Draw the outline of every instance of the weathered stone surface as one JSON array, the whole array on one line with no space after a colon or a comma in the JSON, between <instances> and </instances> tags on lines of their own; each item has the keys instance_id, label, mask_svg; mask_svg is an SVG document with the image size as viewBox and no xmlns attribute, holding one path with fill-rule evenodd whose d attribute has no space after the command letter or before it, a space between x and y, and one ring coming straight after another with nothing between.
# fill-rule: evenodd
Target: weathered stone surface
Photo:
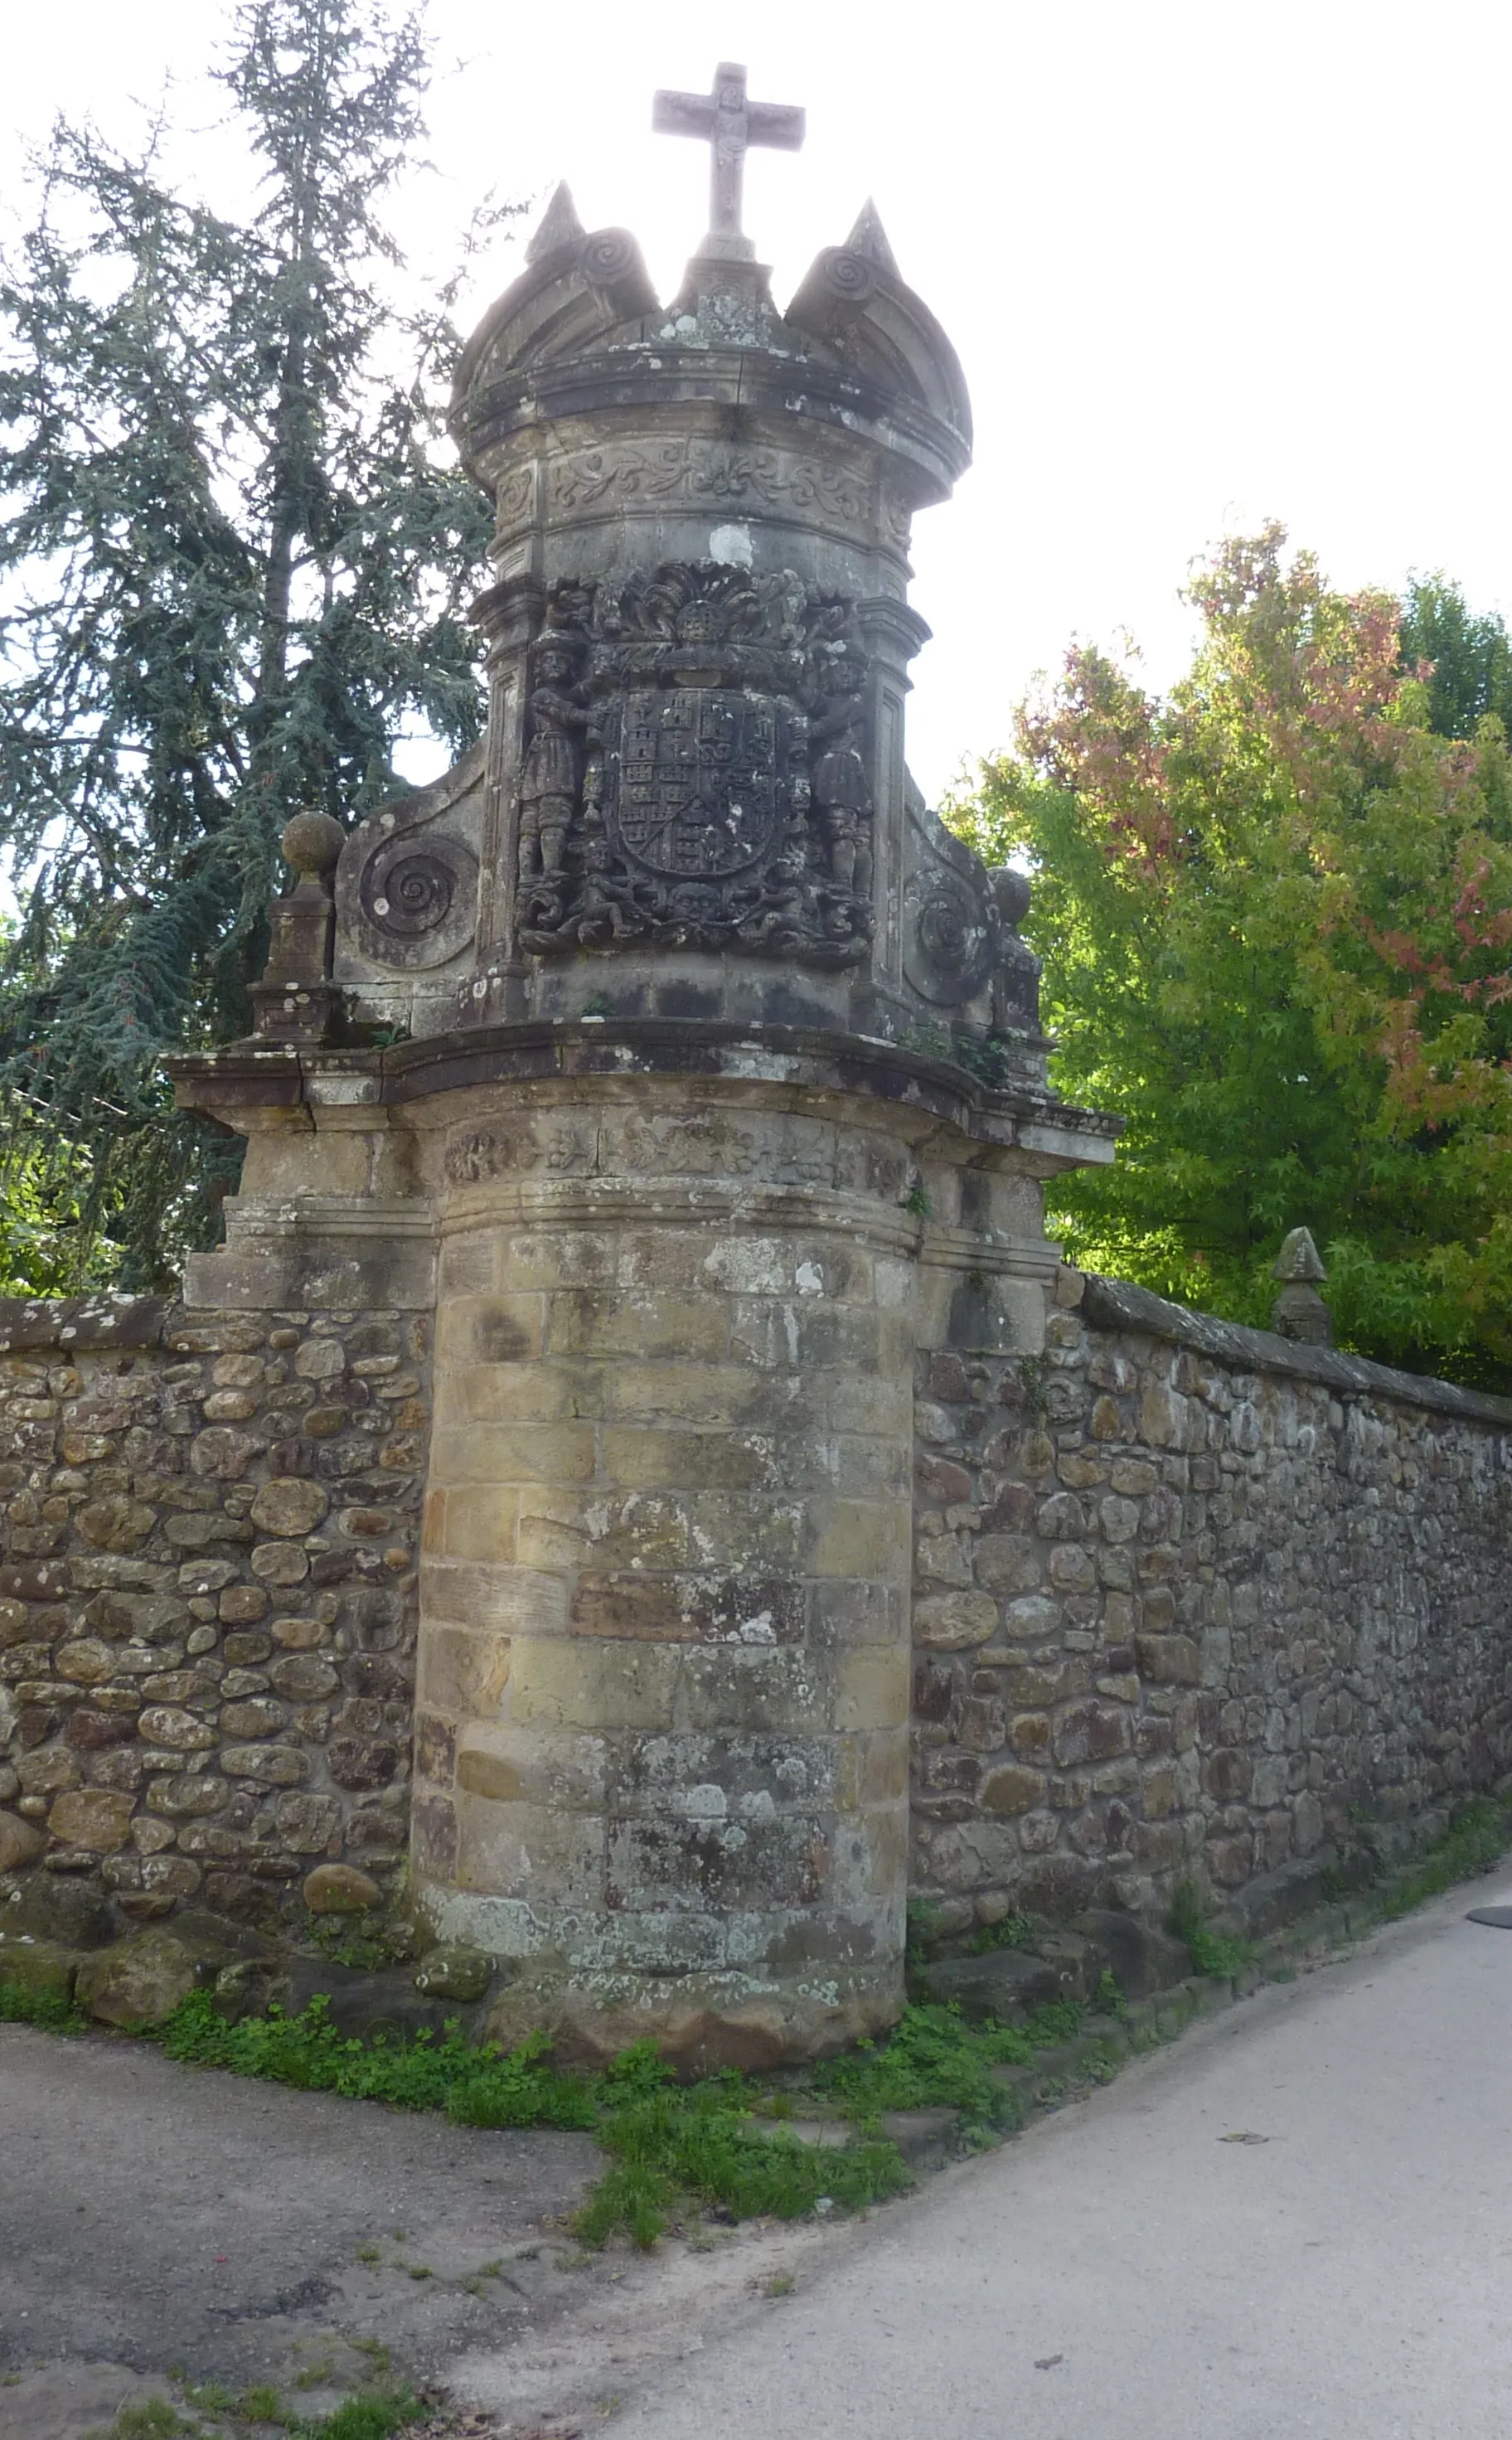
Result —
<instances>
[{"instance_id":1,"label":"weathered stone surface","mask_svg":"<svg viewBox=\"0 0 1512 2440\"><path fill-rule=\"evenodd\" d=\"M66 1792L56 1799L47 1821L53 1836L64 1843L103 1855L115 1854L127 1844L133 1805L131 1797L94 1786Z\"/></svg>"},{"instance_id":2,"label":"weathered stone surface","mask_svg":"<svg viewBox=\"0 0 1512 2440\"><path fill-rule=\"evenodd\" d=\"M294 1327L265 1317L185 1315L156 1301L84 1301L52 1309L0 1307L0 1431L26 1431L31 1466L52 1465L44 1553L39 1491L0 1479L0 1874L22 1892L0 1924L72 1948L99 1943L122 1926L199 1904L205 1869L229 1884L249 1843L258 1869L236 1902L258 1921L281 1910L295 1924L299 1878L318 1857L339 1858L348 1827L367 1880L385 1896L400 1865L405 1836L377 1839L359 1807L401 1767L412 1682L417 1583L405 1543L422 1489L427 1413L416 1327L355 1314L316 1315ZM345 1466L362 1502L381 1496L387 1527L374 1585L354 1553L302 1543L329 1512L326 1489L278 1473L276 1456L298 1415L278 1403L294 1386L284 1366L313 1337L329 1362L390 1366L358 1381L361 1444ZM345 1588L382 1614L383 1686L371 1722L347 1716L334 1624ZM64 1369L46 1372L20 1349L50 1346L53 1324L69 1335ZM347 1741L336 1750L363 1785L344 1785L329 1767L338 1720ZM299 1805L279 1827L280 1789L299 1790ZM247 1805L265 1807L264 1828L249 1842ZM381 1397L391 1377L406 1384L402 1401ZM109 1351L136 1350L129 1371Z\"/></svg>"},{"instance_id":3,"label":"weathered stone surface","mask_svg":"<svg viewBox=\"0 0 1512 2440\"><path fill-rule=\"evenodd\" d=\"M75 1977L80 1961L76 1951L44 1941L11 1939L0 1929L0 1981L12 1984L31 1998L71 2001L74 1997Z\"/></svg>"},{"instance_id":4,"label":"weathered stone surface","mask_svg":"<svg viewBox=\"0 0 1512 2440\"><path fill-rule=\"evenodd\" d=\"M427 1951L414 1970L413 1981L416 1989L424 1996L471 2003L483 2000L496 1972L495 1961L480 1950L455 1945L439 1947Z\"/></svg>"},{"instance_id":5,"label":"weathered stone surface","mask_svg":"<svg viewBox=\"0 0 1512 2440\"><path fill-rule=\"evenodd\" d=\"M200 1979L199 1963L190 1947L168 1929L152 1929L81 1961L75 1984L79 2002L97 2020L133 2032L161 2023L188 1997Z\"/></svg>"},{"instance_id":6,"label":"weathered stone surface","mask_svg":"<svg viewBox=\"0 0 1512 2440\"><path fill-rule=\"evenodd\" d=\"M1124 1999L1141 2000L1189 1977L1192 1960L1184 1944L1155 1924L1127 1912L1106 1909L1090 1911L1073 1919L1070 1929L1092 1944L1095 1965L1112 1973Z\"/></svg>"},{"instance_id":7,"label":"weathered stone surface","mask_svg":"<svg viewBox=\"0 0 1512 2440\"><path fill-rule=\"evenodd\" d=\"M45 1844L44 1836L35 1824L8 1812L0 1812L0 1873L10 1873L31 1863L42 1852Z\"/></svg>"},{"instance_id":8,"label":"weathered stone surface","mask_svg":"<svg viewBox=\"0 0 1512 2440\"><path fill-rule=\"evenodd\" d=\"M31 1873L4 1903L3 1927L8 1938L49 1942L73 1949L97 1948L112 1939L115 1929L110 1906L93 1876L54 1874L42 1871Z\"/></svg>"},{"instance_id":9,"label":"weathered stone surface","mask_svg":"<svg viewBox=\"0 0 1512 2440\"><path fill-rule=\"evenodd\" d=\"M978 1956L940 1958L922 1970L919 1986L934 2004L955 2006L971 2021L1012 2024L1035 2008L1061 2000L1085 1997L1086 1978L1084 1963L1074 1955L1041 1957L1004 1947Z\"/></svg>"},{"instance_id":10,"label":"weathered stone surface","mask_svg":"<svg viewBox=\"0 0 1512 2440\"><path fill-rule=\"evenodd\" d=\"M301 1536L312 1531L324 1518L329 1507L329 1496L318 1483L301 1478L278 1477L263 1484L255 1496L250 1513L252 1521L262 1533Z\"/></svg>"},{"instance_id":11,"label":"weathered stone surface","mask_svg":"<svg viewBox=\"0 0 1512 2440\"><path fill-rule=\"evenodd\" d=\"M481 2012L463 2009L454 2001L424 1994L415 1988L408 1968L364 1972L321 1959L296 1958L271 1982L268 1996L293 2013L304 2009L317 1997L326 2000L330 2022L346 2038L412 2038L420 2034L441 2036L450 2021L456 2020L465 2038L476 2038L481 2030Z\"/></svg>"}]
</instances>

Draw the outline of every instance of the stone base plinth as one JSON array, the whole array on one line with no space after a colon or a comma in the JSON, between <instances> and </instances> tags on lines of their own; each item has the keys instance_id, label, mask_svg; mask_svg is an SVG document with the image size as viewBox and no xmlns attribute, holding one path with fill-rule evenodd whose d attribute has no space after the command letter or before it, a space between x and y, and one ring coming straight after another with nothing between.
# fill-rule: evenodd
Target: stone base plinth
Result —
<instances>
[{"instance_id":1,"label":"stone base plinth","mask_svg":"<svg viewBox=\"0 0 1512 2440\"><path fill-rule=\"evenodd\" d=\"M436 1929L518 1962L500 2034L545 2021L586 2055L651 2034L674 2054L759 2063L817 2053L884 2026L901 2007L909 1670L907 1642L916 1220L906 1208L911 1148L864 1103L805 1111L780 1092L641 1078L474 1092L446 1130L440 1164L439 1392L425 1529L414 1857L417 1899Z\"/></svg>"}]
</instances>

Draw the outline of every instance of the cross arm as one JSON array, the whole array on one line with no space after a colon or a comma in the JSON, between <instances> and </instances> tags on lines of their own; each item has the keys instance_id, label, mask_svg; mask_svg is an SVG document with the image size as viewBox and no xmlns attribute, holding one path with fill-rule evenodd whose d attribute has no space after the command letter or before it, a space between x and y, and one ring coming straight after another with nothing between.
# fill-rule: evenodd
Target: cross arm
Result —
<instances>
[{"instance_id":1,"label":"cross arm","mask_svg":"<svg viewBox=\"0 0 1512 2440\"><path fill-rule=\"evenodd\" d=\"M805 139L806 113L801 107L752 103L747 106L748 142L753 145L777 149L801 150Z\"/></svg>"},{"instance_id":2,"label":"cross arm","mask_svg":"<svg viewBox=\"0 0 1512 2440\"><path fill-rule=\"evenodd\" d=\"M661 89L653 95L652 132L687 135L707 139L715 129L717 105L710 97Z\"/></svg>"}]
</instances>

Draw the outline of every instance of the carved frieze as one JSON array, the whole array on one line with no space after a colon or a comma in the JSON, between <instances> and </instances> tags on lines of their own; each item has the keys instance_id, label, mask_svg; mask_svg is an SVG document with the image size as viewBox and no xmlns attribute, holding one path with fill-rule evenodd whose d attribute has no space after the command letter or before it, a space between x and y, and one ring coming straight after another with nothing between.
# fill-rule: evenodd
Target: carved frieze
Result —
<instances>
[{"instance_id":1,"label":"carved frieze","mask_svg":"<svg viewBox=\"0 0 1512 2440\"><path fill-rule=\"evenodd\" d=\"M769 448L746 448L692 434L645 444L617 444L577 452L557 460L550 469L548 494L553 515L568 518L606 508L620 509L639 501L788 515L865 538L871 521L871 488L866 480L839 467ZM510 521L522 520L529 504L522 502ZM501 496L500 529L506 529Z\"/></svg>"},{"instance_id":2,"label":"carved frieze","mask_svg":"<svg viewBox=\"0 0 1512 2440\"><path fill-rule=\"evenodd\" d=\"M728 950L838 965L864 959L871 932L872 803L863 744L867 667L849 601L821 596L792 572L763 575L704 562L668 564L615 585L559 591L531 654L527 733L519 781L519 940L537 955L628 942Z\"/></svg>"}]
</instances>

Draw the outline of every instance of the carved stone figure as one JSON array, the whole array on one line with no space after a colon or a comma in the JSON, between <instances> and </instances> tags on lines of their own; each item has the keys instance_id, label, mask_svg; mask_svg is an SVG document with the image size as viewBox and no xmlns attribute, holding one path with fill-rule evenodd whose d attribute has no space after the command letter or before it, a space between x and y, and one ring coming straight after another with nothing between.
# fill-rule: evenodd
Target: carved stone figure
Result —
<instances>
[{"instance_id":1,"label":"carved stone figure","mask_svg":"<svg viewBox=\"0 0 1512 2440\"><path fill-rule=\"evenodd\" d=\"M810 741L821 749L812 768L811 792L817 824L827 848L830 876L846 890L869 899L873 874L871 834L873 800L858 740L863 712L864 667L846 651L834 673L834 692L810 726Z\"/></svg>"},{"instance_id":2,"label":"carved stone figure","mask_svg":"<svg viewBox=\"0 0 1512 2440\"><path fill-rule=\"evenodd\" d=\"M579 649L572 636L548 628L534 648L529 710L532 731L523 762L520 784L520 872L523 885L539 876L550 880L561 871L568 835L578 809L580 785L580 734L589 727L582 688L576 682Z\"/></svg>"},{"instance_id":3,"label":"carved stone figure","mask_svg":"<svg viewBox=\"0 0 1512 2440\"><path fill-rule=\"evenodd\" d=\"M860 741L867 665L849 630L851 604L816 596L796 575L699 563L668 563L612 587L578 588L571 610L586 622L590 659L582 681L572 630L549 627L535 647L530 734L521 789L521 945L539 954L633 941L846 964L864 957L871 931L871 795Z\"/></svg>"}]
</instances>

